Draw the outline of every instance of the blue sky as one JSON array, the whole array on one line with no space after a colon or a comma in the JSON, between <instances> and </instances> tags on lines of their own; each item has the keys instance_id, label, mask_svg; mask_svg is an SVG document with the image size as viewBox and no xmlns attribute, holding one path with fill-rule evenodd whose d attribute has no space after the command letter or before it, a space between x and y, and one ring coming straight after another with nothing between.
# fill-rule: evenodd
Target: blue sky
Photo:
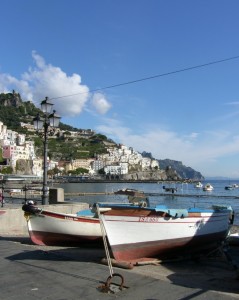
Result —
<instances>
[{"instance_id":1,"label":"blue sky","mask_svg":"<svg viewBox=\"0 0 239 300\"><path fill-rule=\"evenodd\" d=\"M123 0L119 1L101 0L43 0L39 1L23 0L0 0L1 18L0 35L1 39L0 56L0 92L11 92L13 89L21 94L23 100L32 100L37 106L47 96L51 99L57 112L62 116L62 121L78 128L92 129L107 136L115 141L132 147L139 152L148 151L156 158L177 160L207 176L239 177L239 57L237 58L182 72L173 72L205 64L239 56L239 1L235 0L183 0L179 1L175 0ZM131 84L118 85L154 76L155 78L139 81ZM119 85L113 88L104 87Z\"/></svg>"}]
</instances>

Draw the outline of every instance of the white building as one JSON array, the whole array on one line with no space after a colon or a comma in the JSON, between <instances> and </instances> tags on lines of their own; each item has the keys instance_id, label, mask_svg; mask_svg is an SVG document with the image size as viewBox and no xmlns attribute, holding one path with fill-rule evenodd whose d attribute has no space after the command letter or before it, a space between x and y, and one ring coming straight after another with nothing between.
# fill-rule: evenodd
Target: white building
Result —
<instances>
[{"instance_id":1,"label":"white building","mask_svg":"<svg viewBox=\"0 0 239 300\"><path fill-rule=\"evenodd\" d=\"M104 167L104 171L106 175L120 175L121 173L121 166L119 165L108 165Z\"/></svg>"},{"instance_id":2,"label":"white building","mask_svg":"<svg viewBox=\"0 0 239 300\"><path fill-rule=\"evenodd\" d=\"M33 163L32 170L33 175L34 175L42 177L43 175L43 160L38 158L36 158L31 162Z\"/></svg>"},{"instance_id":3,"label":"white building","mask_svg":"<svg viewBox=\"0 0 239 300\"><path fill-rule=\"evenodd\" d=\"M101 160L97 160L99 159L92 161L91 164L91 169L96 173L104 167L104 162Z\"/></svg>"},{"instance_id":4,"label":"white building","mask_svg":"<svg viewBox=\"0 0 239 300\"><path fill-rule=\"evenodd\" d=\"M121 175L129 174L128 173L128 163L122 163L124 162L120 163L121 171Z\"/></svg>"}]
</instances>

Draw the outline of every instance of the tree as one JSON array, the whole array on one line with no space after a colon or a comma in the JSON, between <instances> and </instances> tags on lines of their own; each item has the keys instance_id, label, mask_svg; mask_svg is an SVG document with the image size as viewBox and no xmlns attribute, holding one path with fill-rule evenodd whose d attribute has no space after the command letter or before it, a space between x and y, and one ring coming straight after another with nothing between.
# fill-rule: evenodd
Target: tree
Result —
<instances>
[{"instance_id":1,"label":"tree","mask_svg":"<svg viewBox=\"0 0 239 300\"><path fill-rule=\"evenodd\" d=\"M7 166L3 168L1 172L3 174L12 174L13 172L13 168L9 166Z\"/></svg>"},{"instance_id":2,"label":"tree","mask_svg":"<svg viewBox=\"0 0 239 300\"><path fill-rule=\"evenodd\" d=\"M104 168L103 168L99 170L98 173L104 175L105 175L105 173Z\"/></svg>"},{"instance_id":3,"label":"tree","mask_svg":"<svg viewBox=\"0 0 239 300\"><path fill-rule=\"evenodd\" d=\"M67 172L70 173L73 175L87 174L85 173L87 173L88 175L89 171L90 170L83 168L77 168L77 169L69 171Z\"/></svg>"},{"instance_id":4,"label":"tree","mask_svg":"<svg viewBox=\"0 0 239 300\"><path fill-rule=\"evenodd\" d=\"M55 168L47 171L47 174L51 176L57 175L62 172L60 171L62 170L59 170L56 166Z\"/></svg>"}]
</instances>

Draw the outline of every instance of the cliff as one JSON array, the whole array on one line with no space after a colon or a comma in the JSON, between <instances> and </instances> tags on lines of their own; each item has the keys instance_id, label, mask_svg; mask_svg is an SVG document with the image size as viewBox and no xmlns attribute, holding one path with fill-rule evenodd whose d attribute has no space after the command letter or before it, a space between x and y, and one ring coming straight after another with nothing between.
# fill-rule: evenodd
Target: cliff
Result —
<instances>
[{"instance_id":1,"label":"cliff","mask_svg":"<svg viewBox=\"0 0 239 300\"><path fill-rule=\"evenodd\" d=\"M136 171L126 175L123 175L123 179L128 180L154 180L163 181L167 180L172 181L179 181L183 179L178 175L176 171L170 168L166 169L168 170L161 170L143 171Z\"/></svg>"}]
</instances>

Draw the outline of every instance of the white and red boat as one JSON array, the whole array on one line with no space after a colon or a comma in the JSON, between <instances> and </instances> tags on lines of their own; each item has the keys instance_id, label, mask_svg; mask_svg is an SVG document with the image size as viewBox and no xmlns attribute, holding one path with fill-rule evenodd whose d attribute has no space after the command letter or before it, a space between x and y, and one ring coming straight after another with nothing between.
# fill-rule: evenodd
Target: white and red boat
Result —
<instances>
[{"instance_id":1,"label":"white and red boat","mask_svg":"<svg viewBox=\"0 0 239 300\"><path fill-rule=\"evenodd\" d=\"M67 214L59 213L42 209L30 203L31 204L24 204L22 208L25 213L24 214L27 220L27 224L30 237L33 243L39 245L44 245L53 246L57 245L66 246L72 245L73 246L80 246L84 244L102 244L102 233L99 219L95 215L90 212L90 210L82 211L81 215L77 214Z\"/></svg>"},{"instance_id":2,"label":"white and red boat","mask_svg":"<svg viewBox=\"0 0 239 300\"><path fill-rule=\"evenodd\" d=\"M31 200L22 206L27 221L28 231L31 239L34 244L41 245L55 246L56 245L67 246L71 245L73 246L92 245L103 245L102 232L98 216L98 212L95 208L92 210L90 209L82 210L74 214L54 212L37 206ZM138 207L144 205L144 206L149 204L144 201L145 197L136 203L134 202L126 204L122 203L117 205ZM116 205L108 202L105 208L100 209L102 210L106 210L110 209L111 205Z\"/></svg>"},{"instance_id":3,"label":"white and red boat","mask_svg":"<svg viewBox=\"0 0 239 300\"><path fill-rule=\"evenodd\" d=\"M226 238L232 221L232 209L225 207L217 207L210 209L170 209L164 206L158 206L154 208L115 207L109 210L101 213L100 217L103 223L114 258L118 261L134 261L138 259L168 257L173 255L202 253L202 251L211 250L218 247Z\"/></svg>"}]
</instances>

